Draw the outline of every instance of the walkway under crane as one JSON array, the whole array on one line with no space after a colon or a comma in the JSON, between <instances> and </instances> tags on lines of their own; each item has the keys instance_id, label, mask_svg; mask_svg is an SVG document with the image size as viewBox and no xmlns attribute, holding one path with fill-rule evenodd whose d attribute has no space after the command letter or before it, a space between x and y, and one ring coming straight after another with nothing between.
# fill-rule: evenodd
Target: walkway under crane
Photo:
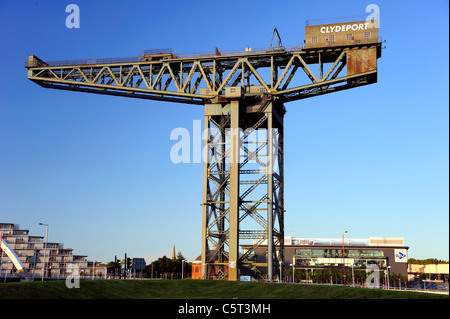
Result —
<instances>
[{"instance_id":1,"label":"walkway under crane","mask_svg":"<svg viewBox=\"0 0 450 319\"><path fill-rule=\"evenodd\" d=\"M28 71L28 79L44 87L49 88L119 96L204 105L204 123L209 138L203 143L208 152L208 159L203 162L202 278L238 280L240 275L249 275L257 279L272 281L284 271L284 116L286 112L284 103L370 84L377 81L376 61L381 55L381 44L378 38L371 41L358 42L352 41L331 46L306 46L281 47L281 38L278 47L237 51L219 51L184 54L177 54L168 49L145 51L143 55L129 58L97 59L46 62L31 54L25 65ZM252 242L252 249L240 253L239 246L246 241ZM266 255L255 255L255 248L267 244Z\"/></svg>"}]
</instances>

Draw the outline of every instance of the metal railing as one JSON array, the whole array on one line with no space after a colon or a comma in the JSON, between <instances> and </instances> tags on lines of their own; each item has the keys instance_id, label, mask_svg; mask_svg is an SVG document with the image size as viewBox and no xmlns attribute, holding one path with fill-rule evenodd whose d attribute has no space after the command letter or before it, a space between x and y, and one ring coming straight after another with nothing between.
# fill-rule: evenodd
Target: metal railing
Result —
<instances>
[{"instance_id":1,"label":"metal railing","mask_svg":"<svg viewBox=\"0 0 450 319\"><path fill-rule=\"evenodd\" d=\"M381 43L382 41L382 37L378 37L376 38L372 38L356 40L349 40L336 42L334 41L328 41L324 43L307 43L305 46L306 49L315 48L322 48L340 46L346 46L359 45L370 44Z\"/></svg>"},{"instance_id":2,"label":"metal railing","mask_svg":"<svg viewBox=\"0 0 450 319\"><path fill-rule=\"evenodd\" d=\"M46 66L60 66L83 65L87 65L108 64L119 63L136 62L140 62L142 59L141 55L137 57L133 57L113 58L88 59L72 60L68 60L50 61L42 63L38 61L29 61L25 62L25 67Z\"/></svg>"},{"instance_id":3,"label":"metal railing","mask_svg":"<svg viewBox=\"0 0 450 319\"><path fill-rule=\"evenodd\" d=\"M385 284L374 287L367 286L364 284L358 284L348 283L345 285L347 287L354 288L377 289L382 290L405 291L419 292L434 293L440 293L449 294L449 287L447 286L443 288L434 288L426 286L422 287L408 287L408 284L403 284L401 287L397 286L389 286ZM305 285L328 286L344 286L344 284L332 283L314 283L311 279L307 280L301 280L294 283L288 279L282 283L291 284ZM275 284L280 282L274 282Z\"/></svg>"},{"instance_id":4,"label":"metal railing","mask_svg":"<svg viewBox=\"0 0 450 319\"><path fill-rule=\"evenodd\" d=\"M144 55L164 54L172 54L173 52L172 48L165 48L161 49L148 49L144 50Z\"/></svg>"},{"instance_id":5,"label":"metal railing","mask_svg":"<svg viewBox=\"0 0 450 319\"><path fill-rule=\"evenodd\" d=\"M86 65L110 64L119 63L140 62L144 61L144 56L145 55L172 54L175 59L195 58L221 56L229 56L238 55L280 52L289 52L300 51L305 48L303 44L298 46L290 46L278 48L261 48L253 49L249 48L241 50L234 50L218 51L220 50L205 52L183 53L176 54L170 49L158 49L144 50L144 54L141 56L114 58L84 59L41 62L37 60L25 62L25 67L57 66Z\"/></svg>"}]
</instances>

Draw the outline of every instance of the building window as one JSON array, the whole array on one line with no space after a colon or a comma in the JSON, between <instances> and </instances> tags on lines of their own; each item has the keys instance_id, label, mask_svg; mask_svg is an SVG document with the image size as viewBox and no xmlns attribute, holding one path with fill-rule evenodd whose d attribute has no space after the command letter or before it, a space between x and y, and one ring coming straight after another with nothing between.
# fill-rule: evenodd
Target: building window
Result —
<instances>
[{"instance_id":1,"label":"building window","mask_svg":"<svg viewBox=\"0 0 450 319\"><path fill-rule=\"evenodd\" d=\"M371 32L364 32L364 37L365 39L369 39L371 36Z\"/></svg>"},{"instance_id":2,"label":"building window","mask_svg":"<svg viewBox=\"0 0 450 319\"><path fill-rule=\"evenodd\" d=\"M318 37L312 37L311 40L312 43L318 43Z\"/></svg>"},{"instance_id":3,"label":"building window","mask_svg":"<svg viewBox=\"0 0 450 319\"><path fill-rule=\"evenodd\" d=\"M329 38L329 42L334 42L335 40L335 36L334 35L330 35Z\"/></svg>"},{"instance_id":4,"label":"building window","mask_svg":"<svg viewBox=\"0 0 450 319\"><path fill-rule=\"evenodd\" d=\"M353 40L353 38L352 34L347 34L347 40Z\"/></svg>"}]
</instances>

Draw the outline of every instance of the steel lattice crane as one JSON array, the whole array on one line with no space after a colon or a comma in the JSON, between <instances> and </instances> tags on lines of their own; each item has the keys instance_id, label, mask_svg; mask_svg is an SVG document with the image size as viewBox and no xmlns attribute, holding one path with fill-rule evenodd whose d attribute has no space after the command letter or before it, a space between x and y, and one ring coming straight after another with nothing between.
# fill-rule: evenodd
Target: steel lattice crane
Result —
<instances>
[{"instance_id":1,"label":"steel lattice crane","mask_svg":"<svg viewBox=\"0 0 450 319\"><path fill-rule=\"evenodd\" d=\"M381 55L381 43L377 30L363 21L342 24L306 26L305 44L285 48L276 30L279 46L266 49L247 49L240 51L216 51L203 53L177 54L170 49L147 50L138 57L46 62L31 54L25 65L28 71L28 79L46 88L59 89L137 98L204 105L204 127L209 136L204 142L207 155L203 162L202 278L238 280L240 275L250 275L257 279L272 281L283 274L284 263L284 127L285 103L366 85L377 81L377 60ZM252 241L251 248L240 253L239 246L246 241ZM340 42L339 36L345 36L344 28L348 37Z\"/></svg>"}]
</instances>

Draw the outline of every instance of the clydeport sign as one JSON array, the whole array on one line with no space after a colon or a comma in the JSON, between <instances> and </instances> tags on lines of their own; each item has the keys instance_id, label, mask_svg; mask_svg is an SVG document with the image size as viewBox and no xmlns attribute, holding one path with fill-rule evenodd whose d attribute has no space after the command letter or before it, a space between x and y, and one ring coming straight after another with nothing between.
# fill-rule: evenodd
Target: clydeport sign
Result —
<instances>
[{"instance_id":1,"label":"clydeport sign","mask_svg":"<svg viewBox=\"0 0 450 319\"><path fill-rule=\"evenodd\" d=\"M321 33L326 33L343 32L350 31L350 30L354 31L367 30L369 25L369 23L365 22L367 23L359 23L349 24L330 26L324 26L320 28Z\"/></svg>"}]
</instances>

